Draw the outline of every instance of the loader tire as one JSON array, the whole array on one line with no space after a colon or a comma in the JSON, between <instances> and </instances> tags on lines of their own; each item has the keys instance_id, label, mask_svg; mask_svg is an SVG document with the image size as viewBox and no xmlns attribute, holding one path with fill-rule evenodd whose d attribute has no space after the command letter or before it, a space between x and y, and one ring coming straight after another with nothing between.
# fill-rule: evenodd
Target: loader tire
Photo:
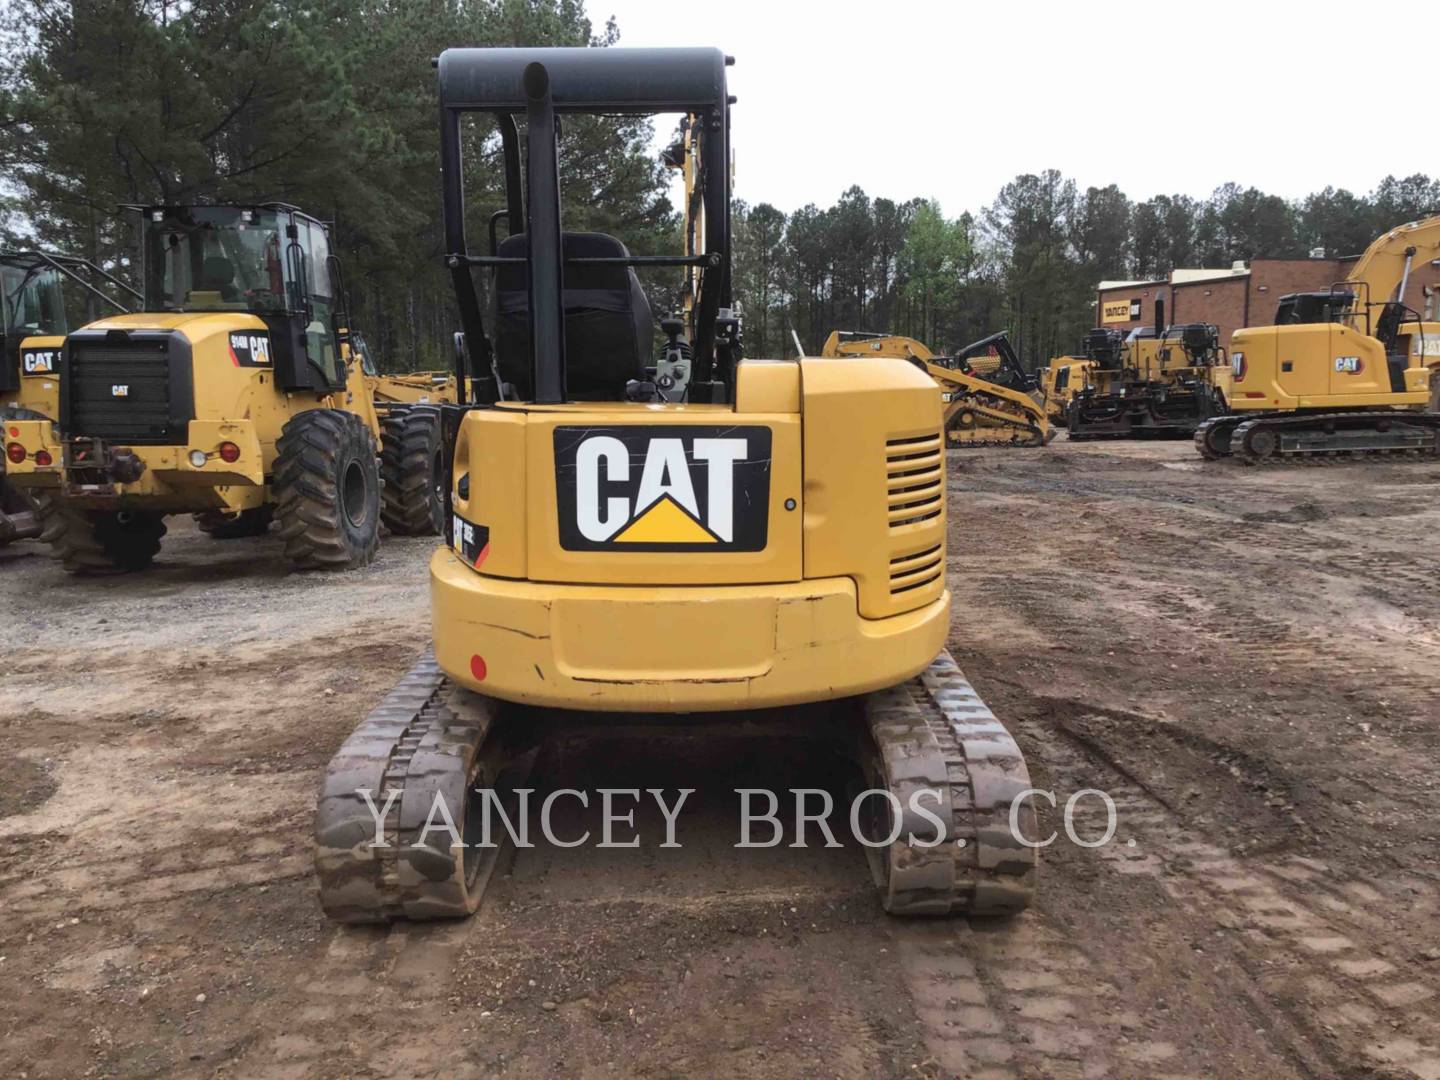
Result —
<instances>
[{"instance_id":1,"label":"loader tire","mask_svg":"<svg viewBox=\"0 0 1440 1080\"><path fill-rule=\"evenodd\" d=\"M381 520L396 535L435 535L440 533L443 522L443 488L445 472L438 410L423 407L393 412L383 420L380 471L382 481Z\"/></svg>"},{"instance_id":2,"label":"loader tire","mask_svg":"<svg viewBox=\"0 0 1440 1080\"><path fill-rule=\"evenodd\" d=\"M6 482L3 472L0 472L0 548L14 541L38 537L38 520L33 499L20 489L13 487Z\"/></svg>"},{"instance_id":3,"label":"loader tire","mask_svg":"<svg viewBox=\"0 0 1440 1080\"><path fill-rule=\"evenodd\" d=\"M274 507L268 505L229 513L218 510L211 510L193 515L197 527L213 539L224 540L259 536L267 533L274 518Z\"/></svg>"},{"instance_id":4,"label":"loader tire","mask_svg":"<svg viewBox=\"0 0 1440 1080\"><path fill-rule=\"evenodd\" d=\"M373 433L357 415L334 409L314 409L299 414L285 424L278 442L274 476L277 534L284 542L286 556L296 569L340 570L364 566L373 561L378 544L380 485Z\"/></svg>"},{"instance_id":5,"label":"loader tire","mask_svg":"<svg viewBox=\"0 0 1440 1080\"><path fill-rule=\"evenodd\" d=\"M66 507L54 494L47 492L34 496L41 527L40 539L48 543L68 573L83 575L102 575L132 572L148 567L160 550L161 541L167 530L162 514L147 512L90 511Z\"/></svg>"}]
</instances>

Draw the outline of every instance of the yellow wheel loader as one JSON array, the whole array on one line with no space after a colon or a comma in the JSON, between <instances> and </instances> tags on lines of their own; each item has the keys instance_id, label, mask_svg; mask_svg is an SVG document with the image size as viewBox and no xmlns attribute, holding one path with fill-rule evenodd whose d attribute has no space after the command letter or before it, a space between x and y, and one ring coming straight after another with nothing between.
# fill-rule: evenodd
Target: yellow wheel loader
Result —
<instances>
[{"instance_id":1,"label":"yellow wheel loader","mask_svg":"<svg viewBox=\"0 0 1440 1080\"><path fill-rule=\"evenodd\" d=\"M511 783L524 750L558 730L651 724L688 736L776 727L847 749L871 793L856 813L885 907L894 913L1014 913L1028 904L1034 875L1027 773L1019 748L944 651L952 613L945 575L946 519L942 415L933 379L906 361L869 355L788 362L744 359L731 297L728 59L714 49L512 49L448 49L438 60L445 239L466 343L457 380L471 400L444 409L450 540L430 560L434 647L352 734L329 765L316 811L315 838L320 900L329 916L348 923L464 916L475 911L501 848L485 845L485 821L522 796ZM616 237L562 230L556 124L561 114L685 113L695 134L695 251L635 255ZM488 113L499 130L509 236L479 256L467 244L461 134L470 112ZM685 317L663 320L667 354L655 362L653 320L636 269L680 266L696 280ZM491 332L486 331L474 274L493 273Z\"/></svg>"},{"instance_id":2,"label":"yellow wheel loader","mask_svg":"<svg viewBox=\"0 0 1440 1080\"><path fill-rule=\"evenodd\" d=\"M6 451L0 462L0 544L41 536L41 527L30 498L7 480L7 473L28 473L58 460L58 445L27 447L18 440L21 422L48 424L58 415L58 364L71 317L83 308L92 315L100 306L126 312L128 303L141 299L134 290L88 260L69 255L30 250L0 253L0 440Z\"/></svg>"},{"instance_id":3,"label":"yellow wheel loader","mask_svg":"<svg viewBox=\"0 0 1440 1080\"><path fill-rule=\"evenodd\" d=\"M1067 411L1068 438L1076 440L1162 436L1190 436L1206 419L1226 413L1229 373L1216 325L1203 323L1165 325L1163 300L1156 300L1154 327L1140 328L1123 337L1117 330L1098 328L1087 334L1084 352L1089 365L1083 386L1073 393Z\"/></svg>"},{"instance_id":4,"label":"yellow wheel loader","mask_svg":"<svg viewBox=\"0 0 1440 1080\"><path fill-rule=\"evenodd\" d=\"M354 331L347 335L348 345L360 362L367 390L381 421L382 522L394 533L406 535L429 535L443 531L443 477L445 472L440 439L439 405L459 401L454 373L442 371L421 371L398 374L380 374L362 335Z\"/></svg>"},{"instance_id":5,"label":"yellow wheel loader","mask_svg":"<svg viewBox=\"0 0 1440 1080\"><path fill-rule=\"evenodd\" d=\"M443 499L434 473L439 454L391 453L382 469L378 443L400 416L438 447L438 407L377 406L350 343L339 260L331 253L327 226L292 206L277 203L251 206L153 206L141 208L143 311L89 323L66 337L60 359L57 425L17 422L15 440L26 451L48 447L52 462L13 479L33 488L46 538L68 570L84 574L143 569L158 553L167 514L194 513L201 528L220 539L262 533L275 521L291 565L306 570L361 566L373 558L380 534L382 478L405 496L404 513L386 514L393 531L437 532Z\"/></svg>"},{"instance_id":6,"label":"yellow wheel loader","mask_svg":"<svg viewBox=\"0 0 1440 1080\"><path fill-rule=\"evenodd\" d=\"M1374 240L1346 280L1326 291L1282 296L1273 326L1244 328L1233 333L1230 349L1233 415L1212 419L1195 432L1196 450L1208 460L1232 457L1245 464L1315 457L1440 454L1440 419L1432 389L1440 369L1440 325L1403 304L1406 287L1415 266L1440 259L1440 215L1399 227Z\"/></svg>"},{"instance_id":7,"label":"yellow wheel loader","mask_svg":"<svg viewBox=\"0 0 1440 1080\"><path fill-rule=\"evenodd\" d=\"M1045 445L1054 435L1044 410L1029 393L1029 381L1010 345L1007 332L998 333L971 344L952 356L939 356L914 339L896 335L837 330L829 335L820 356L829 358L867 356L907 359L932 377L940 389L944 406L944 426L947 446L969 448L989 446L1032 447Z\"/></svg>"}]
</instances>

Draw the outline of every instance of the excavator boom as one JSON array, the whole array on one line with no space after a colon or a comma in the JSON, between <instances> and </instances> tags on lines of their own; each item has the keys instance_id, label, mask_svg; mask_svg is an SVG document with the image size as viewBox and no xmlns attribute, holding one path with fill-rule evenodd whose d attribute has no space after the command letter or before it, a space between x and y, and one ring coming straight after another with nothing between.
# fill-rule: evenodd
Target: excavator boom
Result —
<instances>
[{"instance_id":1,"label":"excavator boom","mask_svg":"<svg viewBox=\"0 0 1440 1080\"><path fill-rule=\"evenodd\" d=\"M1377 238L1367 249L1350 272L1345 284L1365 287L1359 303L1353 307L1348 321L1355 329L1366 330L1364 302L1373 305L1394 301L1403 302L1405 289L1416 268L1440 258L1440 214L1397 227Z\"/></svg>"}]
</instances>

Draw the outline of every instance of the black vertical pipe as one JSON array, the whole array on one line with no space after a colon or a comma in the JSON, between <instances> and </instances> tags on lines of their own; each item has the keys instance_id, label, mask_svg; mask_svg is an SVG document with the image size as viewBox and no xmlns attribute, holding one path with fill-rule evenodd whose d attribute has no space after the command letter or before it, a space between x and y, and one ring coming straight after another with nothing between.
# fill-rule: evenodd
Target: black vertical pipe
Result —
<instances>
[{"instance_id":1,"label":"black vertical pipe","mask_svg":"<svg viewBox=\"0 0 1440 1080\"><path fill-rule=\"evenodd\" d=\"M527 265L533 401L539 404L554 404L566 401L566 367L563 300L563 256L561 231L556 118L551 97L549 75L543 63L533 62L524 68L523 83L527 98L527 212L528 256Z\"/></svg>"},{"instance_id":2,"label":"black vertical pipe","mask_svg":"<svg viewBox=\"0 0 1440 1080\"><path fill-rule=\"evenodd\" d=\"M728 261L729 169L727 155L728 138L726 128L727 109L723 96L717 105L701 113L701 162L704 187L705 252L719 257L721 266L702 268L700 297L696 312L696 337L694 345L695 379L702 381L712 378L714 369L715 328L725 277L724 263Z\"/></svg>"},{"instance_id":3,"label":"black vertical pipe","mask_svg":"<svg viewBox=\"0 0 1440 1080\"><path fill-rule=\"evenodd\" d=\"M446 252L459 258L450 265L452 280L467 347L464 352L456 350L455 363L458 395L464 399L468 375L471 392L469 400L476 400L482 380L482 371L466 371L465 357L469 356L473 368L477 357L488 360L489 348L483 325L480 306L470 269L462 260L467 253L460 139L460 113L441 106L441 147L442 203Z\"/></svg>"}]
</instances>

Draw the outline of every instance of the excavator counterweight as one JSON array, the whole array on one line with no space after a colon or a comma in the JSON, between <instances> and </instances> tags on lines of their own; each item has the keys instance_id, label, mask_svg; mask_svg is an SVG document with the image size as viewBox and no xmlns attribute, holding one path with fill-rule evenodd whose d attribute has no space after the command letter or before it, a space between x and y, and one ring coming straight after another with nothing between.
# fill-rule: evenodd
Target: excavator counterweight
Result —
<instances>
[{"instance_id":1,"label":"excavator counterweight","mask_svg":"<svg viewBox=\"0 0 1440 1080\"><path fill-rule=\"evenodd\" d=\"M883 906L896 914L1011 914L1029 903L1036 868L1026 765L1017 745L944 650L952 615L946 568L945 434L939 393L929 371L870 355L778 361L744 359L730 279L727 58L715 49L514 49L449 49L438 60L445 238L464 336L454 383L465 399L443 408L447 542L430 560L434 646L342 746L329 767L315 818L316 869L324 911L347 923L464 916L476 911L498 854L475 843L485 805L506 805L538 746L577 728L663 729L672 737L786 731L844 751L875 800L863 828ZM562 229L557 128L559 113L652 113L683 112L685 137L666 157L687 176L685 251L674 254L632 253L617 237ZM500 132L509 232L481 255L467 248L460 117L474 110L493 114ZM659 321L667 341L656 360L653 317L636 270L679 269L687 276L682 310ZM475 273L490 274L494 313L484 319ZM439 803L455 829L428 829Z\"/></svg>"}]
</instances>

